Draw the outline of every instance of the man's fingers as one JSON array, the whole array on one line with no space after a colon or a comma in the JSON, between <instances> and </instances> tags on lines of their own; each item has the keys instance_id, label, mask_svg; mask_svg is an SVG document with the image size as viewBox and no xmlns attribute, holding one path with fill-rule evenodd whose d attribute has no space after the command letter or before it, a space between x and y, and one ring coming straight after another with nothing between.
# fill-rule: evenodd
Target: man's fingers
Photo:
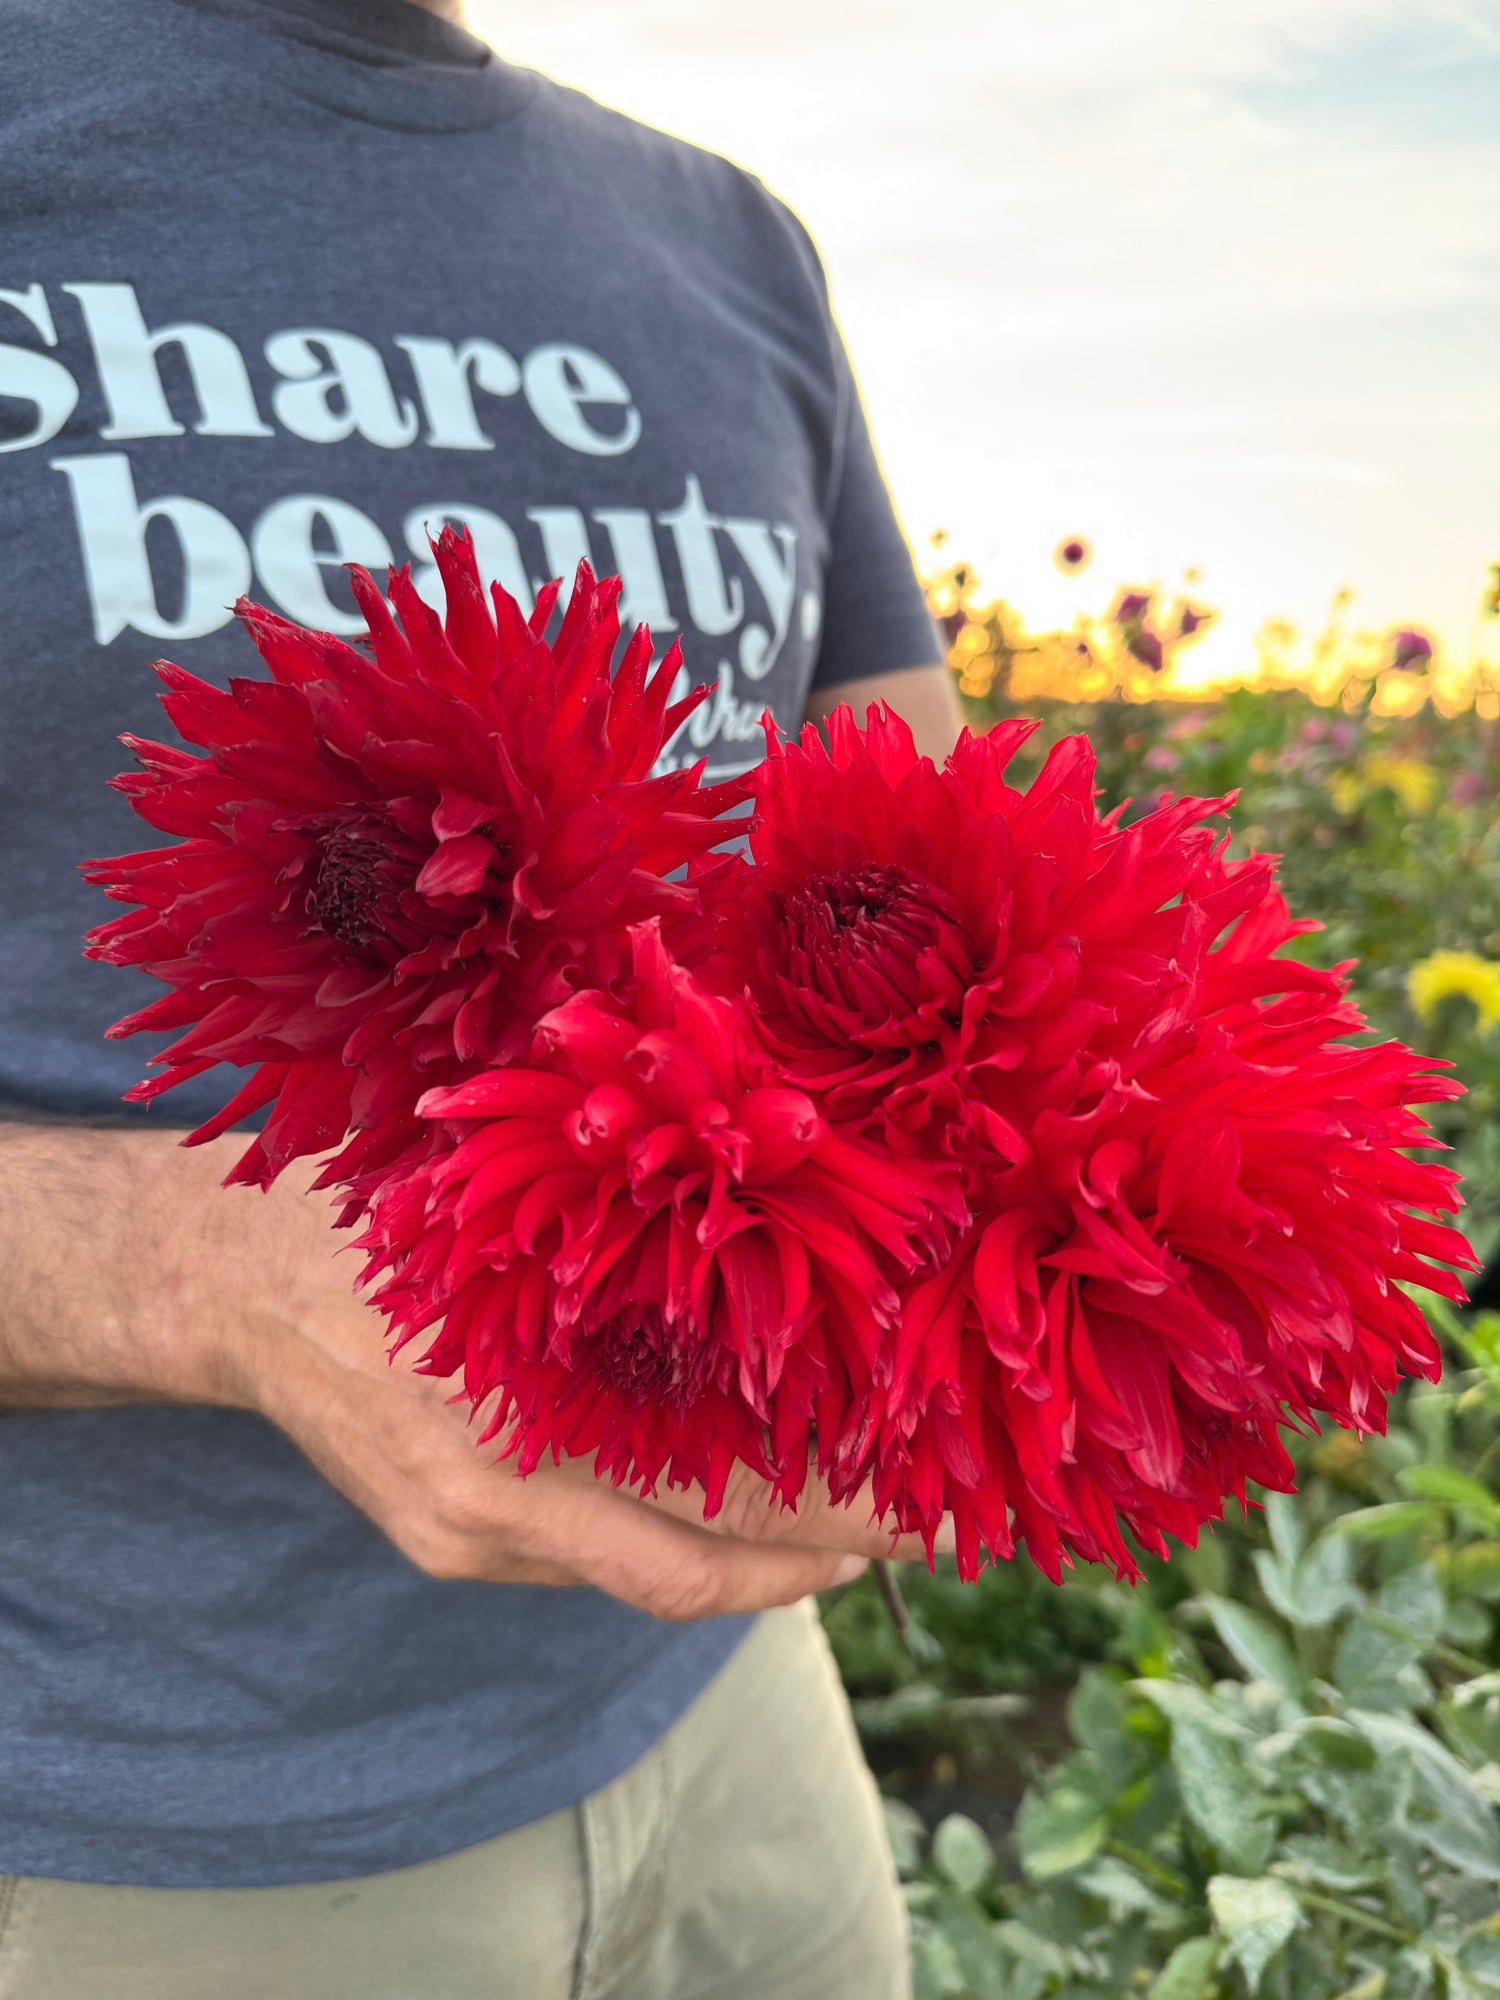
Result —
<instances>
[{"instance_id":1,"label":"man's fingers","mask_svg":"<svg viewBox=\"0 0 1500 2000\"><path fill-rule=\"evenodd\" d=\"M732 1476L721 1512L705 1523L703 1515L704 1494L701 1488L663 1489L645 1504L678 1520L706 1528L710 1533L760 1544L790 1544L831 1550L868 1559L926 1562L926 1546L920 1534L897 1535L891 1527L874 1519L872 1498L867 1487L845 1502L832 1500L823 1482L810 1478L794 1512L769 1493L764 1481L746 1469L744 1477ZM937 1552L951 1553L952 1535L939 1529ZM573 1461L574 1465L587 1470L587 1461Z\"/></svg>"},{"instance_id":2,"label":"man's fingers","mask_svg":"<svg viewBox=\"0 0 1500 2000\"><path fill-rule=\"evenodd\" d=\"M755 1612L794 1602L853 1579L865 1566L862 1558L840 1556L834 1551L789 1545L753 1544L705 1535L707 1574L685 1597L679 1583L675 1607L662 1611L649 1601L642 1607L660 1616L690 1618Z\"/></svg>"},{"instance_id":3,"label":"man's fingers","mask_svg":"<svg viewBox=\"0 0 1500 2000\"><path fill-rule=\"evenodd\" d=\"M716 1535L607 1486L553 1485L543 1527L547 1548L535 1550L536 1559L567 1562L578 1581L594 1585L659 1618L676 1621L764 1609L789 1603L852 1578L862 1566L858 1559L825 1548L739 1541Z\"/></svg>"}]
</instances>

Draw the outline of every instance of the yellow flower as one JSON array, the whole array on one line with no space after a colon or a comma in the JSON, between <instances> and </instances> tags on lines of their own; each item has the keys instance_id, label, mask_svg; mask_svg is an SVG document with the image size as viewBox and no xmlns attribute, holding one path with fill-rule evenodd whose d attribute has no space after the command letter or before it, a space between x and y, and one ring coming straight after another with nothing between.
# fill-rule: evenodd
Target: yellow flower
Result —
<instances>
[{"instance_id":1,"label":"yellow flower","mask_svg":"<svg viewBox=\"0 0 1500 2000\"><path fill-rule=\"evenodd\" d=\"M1439 788L1439 778L1431 766L1417 759L1376 755L1366 760L1363 768L1366 779L1372 785L1385 786L1394 792L1407 812L1414 815L1424 813L1432 806Z\"/></svg>"},{"instance_id":2,"label":"yellow flower","mask_svg":"<svg viewBox=\"0 0 1500 2000\"><path fill-rule=\"evenodd\" d=\"M1336 811L1346 817L1353 813L1364 793L1364 787L1356 776L1346 771L1336 771L1328 779L1328 789Z\"/></svg>"},{"instance_id":3,"label":"yellow flower","mask_svg":"<svg viewBox=\"0 0 1500 2000\"><path fill-rule=\"evenodd\" d=\"M1412 1007L1421 1020L1432 1022L1442 1001L1454 994L1469 997L1477 1011L1479 1032L1484 1033L1500 1021L1500 962L1485 959L1472 952L1457 950L1438 950L1412 967L1407 975L1407 990Z\"/></svg>"}]
</instances>

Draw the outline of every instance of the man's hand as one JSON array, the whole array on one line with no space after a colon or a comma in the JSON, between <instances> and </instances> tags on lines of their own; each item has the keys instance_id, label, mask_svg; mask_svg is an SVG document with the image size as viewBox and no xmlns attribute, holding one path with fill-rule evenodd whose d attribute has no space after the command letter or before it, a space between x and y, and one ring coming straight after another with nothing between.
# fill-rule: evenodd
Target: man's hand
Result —
<instances>
[{"instance_id":1,"label":"man's hand","mask_svg":"<svg viewBox=\"0 0 1500 2000\"><path fill-rule=\"evenodd\" d=\"M152 1400L216 1403L258 1410L278 1425L322 1473L418 1566L436 1577L542 1584L591 1584L661 1618L688 1619L785 1603L851 1577L870 1555L917 1556L919 1538L897 1540L870 1526L868 1507L836 1508L813 1480L795 1516L768 1503L762 1483L748 1475L733 1482L721 1517L704 1525L700 1498L678 1492L649 1503L599 1483L586 1463L544 1466L524 1481L477 1446L467 1410L450 1402L451 1386L416 1375L406 1358L386 1362L378 1319L352 1296L353 1256L336 1256L330 1201L281 1183L265 1195L217 1185L245 1142L234 1136L184 1151L176 1134L0 1124L0 1404L33 1408Z\"/></svg>"}]
</instances>

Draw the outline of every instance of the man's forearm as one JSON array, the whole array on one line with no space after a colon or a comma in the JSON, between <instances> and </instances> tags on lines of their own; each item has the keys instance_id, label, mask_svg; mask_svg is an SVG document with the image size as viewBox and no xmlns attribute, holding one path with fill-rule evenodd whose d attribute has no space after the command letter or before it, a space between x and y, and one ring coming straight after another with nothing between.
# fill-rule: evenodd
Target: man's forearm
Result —
<instances>
[{"instance_id":1,"label":"man's forearm","mask_svg":"<svg viewBox=\"0 0 1500 2000\"><path fill-rule=\"evenodd\" d=\"M184 1150L178 1133L0 1119L0 1407L79 1407L141 1400L240 1403L251 1399L244 1360L258 1342L272 1341L303 1291L334 1285L326 1208L294 1194L221 1191L218 1184L244 1142L231 1138L201 1149Z\"/></svg>"},{"instance_id":2,"label":"man's forearm","mask_svg":"<svg viewBox=\"0 0 1500 2000\"><path fill-rule=\"evenodd\" d=\"M497 1447L476 1449L482 1430L453 1404L453 1384L416 1374L409 1357L388 1365L374 1315L352 1295L352 1260L334 1258L330 1202L279 1183L266 1195L217 1185L244 1146L240 1136L184 1151L174 1133L0 1124L0 1411L158 1400L251 1407L280 1427L314 1467L416 1564L434 1577L530 1584L592 1584L662 1618L682 1619L761 1609L846 1580L864 1557L893 1551L890 1536L810 1484L794 1517L771 1507L765 1482L739 1467L740 1512L711 1524L682 1518L595 1479L591 1464L540 1467L525 1481L493 1463ZM914 1557L920 1537L897 1540L894 1554Z\"/></svg>"},{"instance_id":3,"label":"man's forearm","mask_svg":"<svg viewBox=\"0 0 1500 2000\"><path fill-rule=\"evenodd\" d=\"M946 666L936 662L814 689L808 706L809 719L821 722L837 705L847 702L862 725L869 704L886 702L910 725L918 752L941 764L954 746L964 723L952 673Z\"/></svg>"}]
</instances>

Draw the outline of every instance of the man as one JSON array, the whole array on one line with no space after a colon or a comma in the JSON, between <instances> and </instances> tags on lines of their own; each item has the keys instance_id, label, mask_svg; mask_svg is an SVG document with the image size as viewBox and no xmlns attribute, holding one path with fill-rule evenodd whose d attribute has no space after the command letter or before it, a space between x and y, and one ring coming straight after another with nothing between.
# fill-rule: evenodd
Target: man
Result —
<instances>
[{"instance_id":1,"label":"man","mask_svg":"<svg viewBox=\"0 0 1500 2000\"><path fill-rule=\"evenodd\" d=\"M758 718L889 696L939 755L953 735L948 680L872 452L812 249L792 217L742 172L501 62L450 18L398 0L3 0L0 142L0 1142L0 1668L0 2000L565 2000L876 2000L906 1992L900 1917L871 1786L808 1599L890 1545L859 1508L773 1515L750 1480L708 1529L689 1495L647 1504L570 1467L519 1481L487 1461L440 1386L391 1366L330 1245L325 1205L290 1185L263 1197L217 1188L239 1139L183 1153L179 1131L219 1102L209 1077L145 1120L118 1107L148 1051L101 1038L146 986L79 958L80 932L107 913L75 876L80 859L140 843L140 830L107 787L122 730L161 733L148 661L163 654L216 679L258 668L225 608L242 591L323 629L358 629L341 564L411 561L431 592L426 530L466 519L484 567L523 600L586 553L715 692L674 752L722 776L755 760Z\"/></svg>"}]
</instances>

